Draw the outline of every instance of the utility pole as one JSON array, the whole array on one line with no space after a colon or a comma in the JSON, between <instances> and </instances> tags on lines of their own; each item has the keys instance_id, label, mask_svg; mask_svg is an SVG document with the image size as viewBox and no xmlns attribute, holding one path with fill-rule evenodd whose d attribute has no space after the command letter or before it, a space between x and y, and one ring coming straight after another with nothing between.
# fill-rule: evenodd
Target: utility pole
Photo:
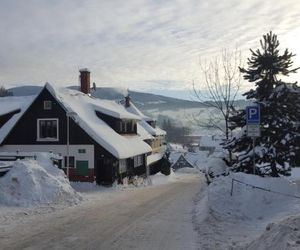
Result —
<instances>
[{"instance_id":1,"label":"utility pole","mask_svg":"<svg viewBox=\"0 0 300 250\"><path fill-rule=\"evenodd\" d=\"M70 121L70 117L74 117L73 118L78 114L76 113L71 111L67 111L69 112L66 112L67 120L67 158L66 162L67 166L67 176L68 180L70 176L69 169L69 165L70 161L69 163L70 153L70 130L69 125Z\"/></svg>"}]
</instances>

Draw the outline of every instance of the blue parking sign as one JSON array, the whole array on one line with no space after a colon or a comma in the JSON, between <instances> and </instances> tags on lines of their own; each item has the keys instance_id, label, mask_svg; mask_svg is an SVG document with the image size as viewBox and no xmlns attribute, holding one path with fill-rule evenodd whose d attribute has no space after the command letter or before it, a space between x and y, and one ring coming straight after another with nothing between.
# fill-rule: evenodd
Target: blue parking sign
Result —
<instances>
[{"instance_id":1,"label":"blue parking sign","mask_svg":"<svg viewBox=\"0 0 300 250\"><path fill-rule=\"evenodd\" d=\"M246 109L247 120L247 124L260 124L260 110L259 106L247 106Z\"/></svg>"}]
</instances>

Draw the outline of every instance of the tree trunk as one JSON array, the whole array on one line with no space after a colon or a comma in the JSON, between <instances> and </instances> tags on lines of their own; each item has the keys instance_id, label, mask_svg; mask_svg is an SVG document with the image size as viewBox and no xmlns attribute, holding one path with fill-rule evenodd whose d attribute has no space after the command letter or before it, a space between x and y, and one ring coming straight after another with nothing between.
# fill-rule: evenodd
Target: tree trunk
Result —
<instances>
[{"instance_id":1,"label":"tree trunk","mask_svg":"<svg viewBox=\"0 0 300 250\"><path fill-rule=\"evenodd\" d=\"M228 121L229 117L227 116L225 116L225 132L226 140L228 143L229 135L229 126ZM228 149L229 164L227 165L231 166L232 164L232 153L230 149Z\"/></svg>"},{"instance_id":2,"label":"tree trunk","mask_svg":"<svg viewBox=\"0 0 300 250\"><path fill-rule=\"evenodd\" d=\"M276 164L274 160L272 160L271 163L271 172L272 170L271 175L273 177L279 177L278 170L277 172Z\"/></svg>"}]
</instances>

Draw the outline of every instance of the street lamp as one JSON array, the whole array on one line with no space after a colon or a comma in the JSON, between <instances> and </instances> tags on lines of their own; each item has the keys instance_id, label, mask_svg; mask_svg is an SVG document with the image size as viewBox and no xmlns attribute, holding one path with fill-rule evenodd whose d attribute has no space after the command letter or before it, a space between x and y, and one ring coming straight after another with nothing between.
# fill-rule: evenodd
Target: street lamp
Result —
<instances>
[{"instance_id":1,"label":"street lamp","mask_svg":"<svg viewBox=\"0 0 300 250\"><path fill-rule=\"evenodd\" d=\"M77 113L71 111L67 111L69 112L66 112L67 120L67 177L69 180L69 145L70 147L69 142L69 121L70 117L75 118L73 117L77 115Z\"/></svg>"}]
</instances>

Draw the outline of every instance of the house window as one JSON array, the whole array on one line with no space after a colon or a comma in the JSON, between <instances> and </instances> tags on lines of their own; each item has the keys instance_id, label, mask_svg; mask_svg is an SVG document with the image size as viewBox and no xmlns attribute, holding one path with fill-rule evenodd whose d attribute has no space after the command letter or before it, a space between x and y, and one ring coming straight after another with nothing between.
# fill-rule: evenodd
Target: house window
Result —
<instances>
[{"instance_id":1,"label":"house window","mask_svg":"<svg viewBox=\"0 0 300 250\"><path fill-rule=\"evenodd\" d=\"M132 121L121 121L120 120L119 125L120 132L125 133L130 133L135 131L135 123Z\"/></svg>"},{"instance_id":2,"label":"house window","mask_svg":"<svg viewBox=\"0 0 300 250\"><path fill-rule=\"evenodd\" d=\"M137 167L143 165L143 156L141 155L137 156L135 156L134 159L134 167Z\"/></svg>"},{"instance_id":3,"label":"house window","mask_svg":"<svg viewBox=\"0 0 300 250\"><path fill-rule=\"evenodd\" d=\"M56 118L49 118L45 119L38 119L37 122L37 140L40 141L58 141L58 119Z\"/></svg>"},{"instance_id":4,"label":"house window","mask_svg":"<svg viewBox=\"0 0 300 250\"><path fill-rule=\"evenodd\" d=\"M69 156L69 166L70 168L74 168L75 166L75 157L73 156ZM64 167L67 168L67 156L65 156L64 159Z\"/></svg>"},{"instance_id":5,"label":"house window","mask_svg":"<svg viewBox=\"0 0 300 250\"><path fill-rule=\"evenodd\" d=\"M48 100L45 100L43 104L44 104L44 110L51 110L52 108L52 102Z\"/></svg>"},{"instance_id":6,"label":"house window","mask_svg":"<svg viewBox=\"0 0 300 250\"><path fill-rule=\"evenodd\" d=\"M127 125L125 121L122 121L121 124L121 132L126 132L127 130Z\"/></svg>"},{"instance_id":7,"label":"house window","mask_svg":"<svg viewBox=\"0 0 300 250\"><path fill-rule=\"evenodd\" d=\"M122 159L120 160L119 161L119 173L123 173L127 171L127 163L126 159Z\"/></svg>"},{"instance_id":8,"label":"house window","mask_svg":"<svg viewBox=\"0 0 300 250\"><path fill-rule=\"evenodd\" d=\"M126 122L122 121L120 121L119 124L119 129L121 130L119 130L122 134L122 132L126 132L127 127L126 126Z\"/></svg>"},{"instance_id":9,"label":"house window","mask_svg":"<svg viewBox=\"0 0 300 250\"><path fill-rule=\"evenodd\" d=\"M86 152L86 149L78 149L78 153L83 154L87 153Z\"/></svg>"}]
</instances>

